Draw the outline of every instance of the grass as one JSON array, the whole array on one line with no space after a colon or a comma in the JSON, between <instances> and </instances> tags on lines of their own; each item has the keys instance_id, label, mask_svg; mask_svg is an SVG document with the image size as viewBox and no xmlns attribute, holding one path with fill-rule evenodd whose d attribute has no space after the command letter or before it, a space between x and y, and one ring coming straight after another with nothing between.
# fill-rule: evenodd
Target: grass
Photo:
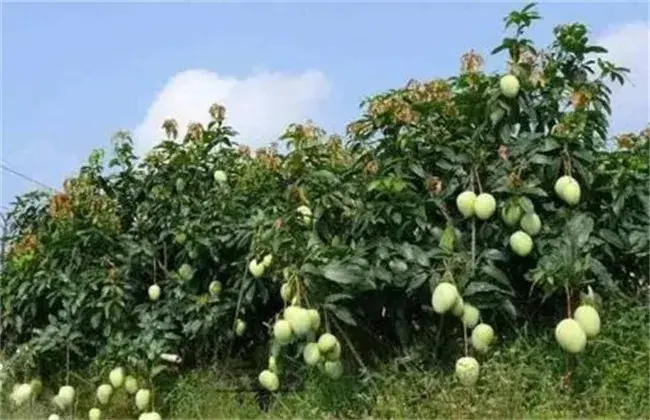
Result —
<instances>
[{"instance_id":1,"label":"grass","mask_svg":"<svg viewBox=\"0 0 650 420\"><path fill-rule=\"evenodd\" d=\"M502 419L519 418L557 419L564 418L650 419L650 316L646 305L610 307L603 315L603 328L599 337L589 342L587 349L579 358L569 387L563 386L562 379L565 372L565 356L558 348L550 331L498 343L492 352L477 357L481 363L481 378L475 389L467 389L458 385L451 373L452 366L441 368L424 367L409 363L395 363L378 368L370 380L361 383L355 374L355 366L348 364L348 374L337 381L329 380L316 373L308 378L305 391L273 395L269 411L261 412L252 392L223 392L217 381L223 370L216 367L187 373L174 381L158 399L158 410L165 418L192 419L361 418L367 419L388 418ZM130 401L117 395L111 413L106 413L108 418L134 418ZM28 411L9 411L0 409L0 419L31 418ZM38 402L32 408L33 418L46 419L49 414L46 404ZM87 418L88 407L80 407L77 418ZM93 389L83 390L85 400L90 400Z\"/></svg>"}]
</instances>

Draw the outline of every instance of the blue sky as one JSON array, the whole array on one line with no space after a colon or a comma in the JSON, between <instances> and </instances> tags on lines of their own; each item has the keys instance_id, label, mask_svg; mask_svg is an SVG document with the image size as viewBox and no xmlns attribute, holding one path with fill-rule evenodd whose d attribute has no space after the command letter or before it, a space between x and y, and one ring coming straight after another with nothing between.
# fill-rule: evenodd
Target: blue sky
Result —
<instances>
[{"instance_id":1,"label":"blue sky","mask_svg":"<svg viewBox=\"0 0 650 420\"><path fill-rule=\"evenodd\" d=\"M255 144L269 140L285 124L310 117L329 130L339 131L358 114L358 102L367 95L404 84L408 79L448 76L458 71L460 55L472 48L486 54L503 36L503 15L525 3L325 3L216 3L142 4L106 3L31 4L15 2L3 5L2 38L3 117L2 122L2 163L56 188L65 176L75 171L93 148L108 146L111 135L118 129L133 130L143 138L138 144L144 148L151 145L162 117L180 114L180 121L205 119L208 104L220 99L230 107L233 124ZM621 109L614 117L614 130L640 130L648 121L648 4L627 2L545 3L538 6L543 18L530 34L540 44L548 42L554 25L574 21L587 22L594 35L609 45L614 57L633 68L635 86L616 93L614 99ZM2 170L2 206L8 206L15 196L37 186ZM488 70L503 66L503 57L488 59Z\"/></svg>"}]
</instances>

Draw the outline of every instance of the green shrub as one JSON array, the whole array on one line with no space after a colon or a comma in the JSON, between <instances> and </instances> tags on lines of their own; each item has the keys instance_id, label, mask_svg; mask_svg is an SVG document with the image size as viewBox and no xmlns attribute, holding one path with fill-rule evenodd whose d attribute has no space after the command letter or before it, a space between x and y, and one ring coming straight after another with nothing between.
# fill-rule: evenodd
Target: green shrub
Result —
<instances>
[{"instance_id":1,"label":"green shrub","mask_svg":"<svg viewBox=\"0 0 650 420\"><path fill-rule=\"evenodd\" d=\"M106 372L117 364L153 383L154 377L173 366L160 359L165 354L182 358L184 367L235 356L254 361L261 372L272 355L283 387L286 362L303 356L303 347L327 331L335 335L337 346L321 355L317 367L334 377L339 376L339 358L353 357L365 367L415 344L447 354L457 337L463 337L466 355L470 330L480 321L491 325L498 335L522 325L550 325L572 314L582 294L607 298L647 288L648 244L648 131L619 137L617 151L606 151L610 91L607 80L622 83L625 70L597 56L606 50L590 44L584 24L557 26L552 43L542 51L524 33L539 16L531 5L508 15L506 26L516 29L492 53L509 52L509 76L483 73L481 57L473 52L464 55L459 76L420 82L367 99L362 116L348 126L347 139L327 134L311 124L291 124L282 138L289 152L283 154L274 146L253 152L233 142L234 130L225 124L225 107L210 107L211 123L191 125L184 139L178 139L175 120L163 124L168 137L141 160L135 155L129 133L116 134L110 159L105 164L103 151L97 151L57 195L31 194L20 197L11 214L10 251L3 269L0 294L5 351L16 377L57 374L63 362L67 371L96 360ZM455 315L433 313L431 292L442 282L454 283L459 296L451 310ZM294 332L290 343L273 343L273 324L283 316ZM473 210L460 212L456 198L465 190L478 197L465 204ZM509 241L524 216L542 223L540 229L525 221L520 228L529 232ZM300 306L317 310L323 322L315 325ZM555 184L564 175L574 181ZM293 371L307 370L304 362ZM149 292L155 284L161 294ZM533 244L522 244L523 235Z\"/></svg>"}]
</instances>

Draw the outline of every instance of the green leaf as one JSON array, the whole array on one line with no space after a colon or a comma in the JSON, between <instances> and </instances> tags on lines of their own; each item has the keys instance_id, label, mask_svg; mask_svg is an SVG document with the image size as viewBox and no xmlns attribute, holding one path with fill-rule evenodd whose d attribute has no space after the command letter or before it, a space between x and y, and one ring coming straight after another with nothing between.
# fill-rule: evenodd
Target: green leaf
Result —
<instances>
[{"instance_id":1,"label":"green leaf","mask_svg":"<svg viewBox=\"0 0 650 420\"><path fill-rule=\"evenodd\" d=\"M529 198L525 197L521 197L517 200L519 204L526 214L534 213L535 212L535 208L533 203Z\"/></svg>"},{"instance_id":2,"label":"green leaf","mask_svg":"<svg viewBox=\"0 0 650 420\"><path fill-rule=\"evenodd\" d=\"M334 294L328 295L325 300L325 303L333 303L338 302L344 300L352 300L353 296L349 294L341 293L336 293Z\"/></svg>"},{"instance_id":3,"label":"green leaf","mask_svg":"<svg viewBox=\"0 0 650 420\"><path fill-rule=\"evenodd\" d=\"M100 312L96 312L91 318L91 325L93 329L97 329L99 327L102 315L102 313Z\"/></svg>"},{"instance_id":4,"label":"green leaf","mask_svg":"<svg viewBox=\"0 0 650 420\"><path fill-rule=\"evenodd\" d=\"M504 272L499 269L491 264L486 265L482 266L481 271L488 276L495 280L502 285L508 288L508 289L512 289L510 281Z\"/></svg>"},{"instance_id":5,"label":"green leaf","mask_svg":"<svg viewBox=\"0 0 650 420\"><path fill-rule=\"evenodd\" d=\"M491 51L491 55L495 55L509 48L509 46L505 43L495 48Z\"/></svg>"},{"instance_id":6,"label":"green leaf","mask_svg":"<svg viewBox=\"0 0 650 420\"><path fill-rule=\"evenodd\" d=\"M546 153L556 151L562 148L562 145L556 140L550 137L548 137L544 140L544 144L541 150L541 152Z\"/></svg>"},{"instance_id":7,"label":"green leaf","mask_svg":"<svg viewBox=\"0 0 650 420\"><path fill-rule=\"evenodd\" d=\"M490 119L492 123L493 126L496 126L501 120L505 115L505 110L499 107L497 107L490 115Z\"/></svg>"},{"instance_id":8,"label":"green leaf","mask_svg":"<svg viewBox=\"0 0 650 420\"><path fill-rule=\"evenodd\" d=\"M335 261L330 263L321 269L322 275L329 280L341 284L351 284L358 283L363 277L363 272L358 267L350 266L345 266L340 262Z\"/></svg>"},{"instance_id":9,"label":"green leaf","mask_svg":"<svg viewBox=\"0 0 650 420\"><path fill-rule=\"evenodd\" d=\"M310 263L304 263L300 268L300 272L303 274L307 274L318 275L322 274L321 270L318 269L314 264Z\"/></svg>"},{"instance_id":10,"label":"green leaf","mask_svg":"<svg viewBox=\"0 0 650 420\"><path fill-rule=\"evenodd\" d=\"M330 171L323 169L315 171L310 175L315 178L320 178L326 181L328 181L334 183L338 183L338 179L336 175Z\"/></svg>"},{"instance_id":11,"label":"green leaf","mask_svg":"<svg viewBox=\"0 0 650 420\"><path fill-rule=\"evenodd\" d=\"M372 269L372 276L386 283L391 283L393 278L393 276L391 272L380 266L378 266Z\"/></svg>"},{"instance_id":12,"label":"green leaf","mask_svg":"<svg viewBox=\"0 0 650 420\"><path fill-rule=\"evenodd\" d=\"M153 378L155 377L167 369L167 366L163 365L158 365L152 368L150 377Z\"/></svg>"},{"instance_id":13,"label":"green leaf","mask_svg":"<svg viewBox=\"0 0 650 420\"><path fill-rule=\"evenodd\" d=\"M184 331L185 333L189 333L190 335L194 335L200 330L201 326L201 321L196 319L188 323L184 326Z\"/></svg>"},{"instance_id":14,"label":"green leaf","mask_svg":"<svg viewBox=\"0 0 650 420\"><path fill-rule=\"evenodd\" d=\"M409 284L408 288L406 289L406 293L408 294L418 289L427 281L428 277L427 273L421 272L414 276Z\"/></svg>"},{"instance_id":15,"label":"green leaf","mask_svg":"<svg viewBox=\"0 0 650 420\"><path fill-rule=\"evenodd\" d=\"M609 51L605 48L600 46L592 45L594 46L589 46L585 48L584 52L586 53L584 54L597 53L606 53Z\"/></svg>"},{"instance_id":16,"label":"green leaf","mask_svg":"<svg viewBox=\"0 0 650 420\"><path fill-rule=\"evenodd\" d=\"M488 249L483 252L482 257L488 260L495 261L504 261L507 259L506 258L505 254L501 251L497 249Z\"/></svg>"},{"instance_id":17,"label":"green leaf","mask_svg":"<svg viewBox=\"0 0 650 420\"><path fill-rule=\"evenodd\" d=\"M429 257L421 248L417 247L413 247L414 255L415 253L414 258L416 263L423 267L430 267L430 262Z\"/></svg>"},{"instance_id":18,"label":"green leaf","mask_svg":"<svg viewBox=\"0 0 650 420\"><path fill-rule=\"evenodd\" d=\"M536 154L531 158L530 162L534 164L543 165L549 165L553 163L554 163L554 159L548 156L541 154Z\"/></svg>"},{"instance_id":19,"label":"green leaf","mask_svg":"<svg viewBox=\"0 0 650 420\"><path fill-rule=\"evenodd\" d=\"M625 205L626 197L625 193L620 193L616 198L612 207L614 214L618 216L621 212Z\"/></svg>"},{"instance_id":20,"label":"green leaf","mask_svg":"<svg viewBox=\"0 0 650 420\"><path fill-rule=\"evenodd\" d=\"M368 186L367 189L368 192L381 188L379 187L382 186L383 180L380 179L372 181Z\"/></svg>"},{"instance_id":21,"label":"green leaf","mask_svg":"<svg viewBox=\"0 0 650 420\"><path fill-rule=\"evenodd\" d=\"M590 269L602 284L611 291L617 291L618 289L609 272L605 266L598 259L594 258L590 258Z\"/></svg>"},{"instance_id":22,"label":"green leaf","mask_svg":"<svg viewBox=\"0 0 650 420\"><path fill-rule=\"evenodd\" d=\"M467 297L482 293L498 292L504 294L513 295L513 293L506 291L499 287L493 284L485 282L477 281L479 282L472 282L464 289L462 294L464 298Z\"/></svg>"},{"instance_id":23,"label":"green leaf","mask_svg":"<svg viewBox=\"0 0 650 420\"><path fill-rule=\"evenodd\" d=\"M414 250L412 245L408 243L405 243L400 246L399 250L401 254L408 262L412 262L414 258Z\"/></svg>"},{"instance_id":24,"label":"green leaf","mask_svg":"<svg viewBox=\"0 0 650 420\"><path fill-rule=\"evenodd\" d=\"M508 299L503 301L502 300L501 307L505 313L509 315L513 318L517 318L518 314L518 312L512 301Z\"/></svg>"},{"instance_id":25,"label":"green leaf","mask_svg":"<svg viewBox=\"0 0 650 420\"><path fill-rule=\"evenodd\" d=\"M390 254L389 250L384 246L379 246L376 251L377 255L380 260L385 260L389 258Z\"/></svg>"},{"instance_id":26,"label":"green leaf","mask_svg":"<svg viewBox=\"0 0 650 420\"><path fill-rule=\"evenodd\" d=\"M548 197L548 195L545 191L538 187L522 187L519 191L523 194L541 197Z\"/></svg>"},{"instance_id":27,"label":"green leaf","mask_svg":"<svg viewBox=\"0 0 650 420\"><path fill-rule=\"evenodd\" d=\"M176 186L177 192L181 193L184 191L185 187L185 181L183 178L179 177L176 181Z\"/></svg>"},{"instance_id":28,"label":"green leaf","mask_svg":"<svg viewBox=\"0 0 650 420\"><path fill-rule=\"evenodd\" d=\"M389 264L390 269L395 273L403 273L407 271L408 270L408 266L404 261L395 259L390 261Z\"/></svg>"},{"instance_id":29,"label":"green leaf","mask_svg":"<svg viewBox=\"0 0 650 420\"><path fill-rule=\"evenodd\" d=\"M357 324L352 314L349 309L338 305L328 304L326 306L333 315L343 322L347 324L352 326L356 326Z\"/></svg>"},{"instance_id":30,"label":"green leaf","mask_svg":"<svg viewBox=\"0 0 650 420\"><path fill-rule=\"evenodd\" d=\"M499 130L499 134L500 140L503 143L509 143L512 130L512 127L508 123L504 124L503 124Z\"/></svg>"},{"instance_id":31,"label":"green leaf","mask_svg":"<svg viewBox=\"0 0 650 420\"><path fill-rule=\"evenodd\" d=\"M611 245L619 249L625 249L625 244L617 233L608 229L601 229L598 233L601 238Z\"/></svg>"},{"instance_id":32,"label":"green leaf","mask_svg":"<svg viewBox=\"0 0 650 420\"><path fill-rule=\"evenodd\" d=\"M572 241L575 243L578 248L582 248L588 241L593 230L594 222L590 217L583 213L582 213L569 220L567 228L567 233Z\"/></svg>"},{"instance_id":33,"label":"green leaf","mask_svg":"<svg viewBox=\"0 0 650 420\"><path fill-rule=\"evenodd\" d=\"M425 178L426 176L426 174L424 170L420 164L415 163L411 163L409 167L412 172L421 178Z\"/></svg>"},{"instance_id":34,"label":"green leaf","mask_svg":"<svg viewBox=\"0 0 650 420\"><path fill-rule=\"evenodd\" d=\"M443 232L439 242L439 247L448 255L452 253L454 249L456 241L456 233L454 227L451 223L448 223L444 231Z\"/></svg>"}]
</instances>

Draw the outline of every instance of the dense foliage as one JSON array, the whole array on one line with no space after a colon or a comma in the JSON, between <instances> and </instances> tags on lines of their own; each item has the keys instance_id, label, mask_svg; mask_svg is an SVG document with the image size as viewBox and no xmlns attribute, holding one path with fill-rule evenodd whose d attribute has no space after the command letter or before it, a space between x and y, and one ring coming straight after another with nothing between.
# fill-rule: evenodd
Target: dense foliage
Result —
<instances>
[{"instance_id":1,"label":"dense foliage","mask_svg":"<svg viewBox=\"0 0 650 420\"><path fill-rule=\"evenodd\" d=\"M598 57L606 50L590 44L584 24L559 25L548 48L538 49L524 33L539 15L529 6L506 17L506 25L515 32L492 52L508 54L508 73L515 76L520 88L503 87L502 74L484 74L481 57L473 51L463 56L460 75L446 79L409 82L406 87L372 97L364 105L363 115L349 125L346 139L327 134L312 124L290 126L282 138L286 153L275 146L254 151L233 141L236 132L226 124L226 108L214 104L209 125L191 124L182 140L173 119L164 123L167 139L141 160L136 156L129 133L117 134L107 163L104 150L93 152L86 165L55 194L33 193L17 198L7 239L12 246L3 263L1 285L3 351L11 357L17 379L56 373L65 362L68 370L96 359L119 363L150 377L161 371L161 353L182 355L186 365L239 356L264 366L275 316L287 304L279 293L283 283L293 302L320 311L324 328L342 339L343 353L354 357L361 366L411 350L422 362L458 345L457 325L432 311L432 291L443 280L454 284L465 302L470 302L500 334L524 324L551 325L566 316L589 287L602 297L637 293L648 285L649 131L619 136L608 143L609 82L623 83L626 70ZM537 214L541 223L531 254L519 256L510 247L510 237L520 227L505 221L510 213ZM462 216L455 201L464 190L493 194L498 204L495 215L484 220ZM570 206L554 192L556 180L570 174L582 187L579 203ZM273 255L260 276L251 265ZM161 297L150 300L149 287L158 284Z\"/></svg>"}]
</instances>

